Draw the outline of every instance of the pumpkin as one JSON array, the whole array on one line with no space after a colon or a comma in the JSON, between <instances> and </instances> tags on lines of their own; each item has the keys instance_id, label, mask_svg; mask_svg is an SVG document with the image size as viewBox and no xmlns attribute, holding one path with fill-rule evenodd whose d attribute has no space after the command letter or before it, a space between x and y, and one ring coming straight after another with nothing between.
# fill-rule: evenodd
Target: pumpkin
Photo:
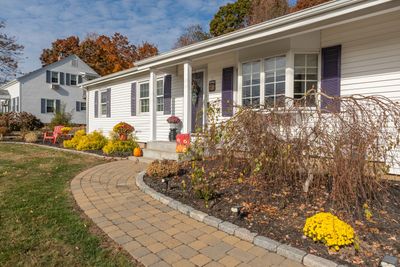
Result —
<instances>
[{"instance_id":1,"label":"pumpkin","mask_svg":"<svg viewBox=\"0 0 400 267\"><path fill-rule=\"evenodd\" d=\"M141 157L142 155L142 151L140 147L136 147L135 149L134 147L133 155L136 157Z\"/></svg>"}]
</instances>

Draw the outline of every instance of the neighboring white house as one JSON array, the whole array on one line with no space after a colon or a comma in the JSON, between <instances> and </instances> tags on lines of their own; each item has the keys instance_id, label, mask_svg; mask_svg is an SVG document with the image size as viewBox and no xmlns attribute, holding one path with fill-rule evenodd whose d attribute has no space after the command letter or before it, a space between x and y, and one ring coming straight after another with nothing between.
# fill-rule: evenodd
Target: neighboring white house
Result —
<instances>
[{"instance_id":1,"label":"neighboring white house","mask_svg":"<svg viewBox=\"0 0 400 267\"><path fill-rule=\"evenodd\" d=\"M400 99L400 0L339 0L324 4L262 23L137 62L133 68L86 82L82 86L88 90L88 131L102 130L106 135L117 122L124 121L134 125L138 140L142 142L161 141L168 140L169 125L165 120L172 114L178 116L183 122L182 132L189 133L197 126L204 124L207 103L218 99L222 101L221 120L230 116L235 112L229 103L243 105L269 102L278 103L281 96L301 98L309 87L320 88L329 95L373 94L383 95L395 99ZM198 94L192 95L192 81L198 85ZM195 116L199 111L204 113L196 123Z\"/></svg>"},{"instance_id":2,"label":"neighboring white house","mask_svg":"<svg viewBox=\"0 0 400 267\"><path fill-rule=\"evenodd\" d=\"M8 92L4 90L0 90L0 113L3 113L8 111L8 107L10 96Z\"/></svg>"},{"instance_id":3,"label":"neighboring white house","mask_svg":"<svg viewBox=\"0 0 400 267\"><path fill-rule=\"evenodd\" d=\"M3 111L28 112L33 114L39 118L43 123L49 123L54 116L55 112L65 108L65 112L72 113L72 123L82 124L86 124L86 98L85 91L78 84L100 76L83 61L75 55L71 55L61 60L29 73L14 80L0 87L0 90L7 91L9 95L9 101L3 101Z\"/></svg>"}]
</instances>

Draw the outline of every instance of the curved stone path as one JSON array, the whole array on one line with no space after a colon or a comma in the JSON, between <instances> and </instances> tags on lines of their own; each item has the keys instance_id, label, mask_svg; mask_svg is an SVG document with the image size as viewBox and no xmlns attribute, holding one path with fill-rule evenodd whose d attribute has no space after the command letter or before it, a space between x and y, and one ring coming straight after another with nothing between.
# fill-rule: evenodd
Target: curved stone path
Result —
<instances>
[{"instance_id":1,"label":"curved stone path","mask_svg":"<svg viewBox=\"0 0 400 267\"><path fill-rule=\"evenodd\" d=\"M292 261L281 256L225 233L215 228L197 221L155 200L138 189L135 184L135 179L139 172L145 169L146 164L127 160L103 164L82 172L71 181L71 190L78 204L82 209L104 232L125 249L137 260L146 266L282 266L303 266L300 264Z\"/></svg>"}]
</instances>

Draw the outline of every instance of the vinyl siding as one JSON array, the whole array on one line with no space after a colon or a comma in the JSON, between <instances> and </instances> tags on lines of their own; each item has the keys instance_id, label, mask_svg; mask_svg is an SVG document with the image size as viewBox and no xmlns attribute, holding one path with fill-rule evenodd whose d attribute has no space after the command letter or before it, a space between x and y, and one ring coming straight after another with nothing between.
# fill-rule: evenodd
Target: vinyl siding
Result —
<instances>
[{"instance_id":1,"label":"vinyl siding","mask_svg":"<svg viewBox=\"0 0 400 267\"><path fill-rule=\"evenodd\" d=\"M400 12L385 15L362 20L354 23L335 27L321 31L321 46L324 47L340 44L342 45L342 60L341 95L361 94L366 95L382 95L396 101L400 100ZM400 167L397 162L392 164L390 172L396 174L400 174ZM400 152L397 148L394 153L397 157L396 162L400 157Z\"/></svg>"}]
</instances>

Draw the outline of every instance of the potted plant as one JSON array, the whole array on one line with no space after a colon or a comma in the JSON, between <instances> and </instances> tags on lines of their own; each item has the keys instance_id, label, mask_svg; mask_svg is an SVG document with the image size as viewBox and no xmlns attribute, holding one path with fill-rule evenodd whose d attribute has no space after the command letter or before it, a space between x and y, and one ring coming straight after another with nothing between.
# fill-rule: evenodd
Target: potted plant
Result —
<instances>
[{"instance_id":1,"label":"potted plant","mask_svg":"<svg viewBox=\"0 0 400 267\"><path fill-rule=\"evenodd\" d=\"M181 121L177 116L171 115L167 120L167 121L170 125L169 141L175 141L176 139L177 132L178 126Z\"/></svg>"},{"instance_id":2,"label":"potted plant","mask_svg":"<svg viewBox=\"0 0 400 267\"><path fill-rule=\"evenodd\" d=\"M129 124L124 122L120 122L113 127L113 131L118 134L121 141L126 141L128 137L129 134L133 133L134 129L135 130L133 126Z\"/></svg>"}]
</instances>

